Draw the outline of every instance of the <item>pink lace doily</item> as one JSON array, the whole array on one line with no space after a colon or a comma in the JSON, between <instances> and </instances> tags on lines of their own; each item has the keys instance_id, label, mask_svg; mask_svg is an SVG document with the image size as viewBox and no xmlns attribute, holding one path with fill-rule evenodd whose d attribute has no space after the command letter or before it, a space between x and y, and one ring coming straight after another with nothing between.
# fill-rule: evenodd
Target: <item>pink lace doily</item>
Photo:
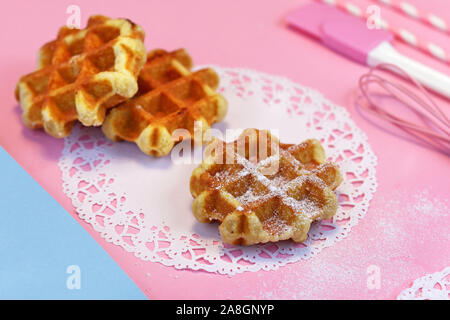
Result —
<instances>
[{"instance_id":1,"label":"pink lace doily","mask_svg":"<svg viewBox=\"0 0 450 320\"><path fill-rule=\"evenodd\" d=\"M412 286L402 291L397 298L399 300L450 300L450 266L439 272L429 274L415 280Z\"/></svg>"},{"instance_id":2,"label":"pink lace doily","mask_svg":"<svg viewBox=\"0 0 450 320\"><path fill-rule=\"evenodd\" d=\"M271 129L284 143L298 143L308 138L316 138L321 141L330 159L340 165L344 181L337 191L340 205L337 213L333 219L312 224L307 242L299 244L288 241L245 247L224 246L220 239L217 224L201 224L196 221L191 211L192 198L189 191L189 181L191 173L198 163L173 162L170 156L157 159L145 155L132 143L112 143L105 138L99 128L87 128L75 126L70 136L65 138L64 147L59 163L62 172L64 192L71 200L78 214L108 241L120 246L143 260L159 262L164 265L232 275L239 272L277 269L286 264L311 257L345 237L366 213L371 199L377 187L376 176L376 157L371 149L366 136L355 124L346 110L325 99L320 93L297 84L287 79L250 70L213 67L219 73L221 80L220 91L229 102L229 110L225 121L214 126L224 132L228 129L260 128Z\"/></svg>"}]
</instances>

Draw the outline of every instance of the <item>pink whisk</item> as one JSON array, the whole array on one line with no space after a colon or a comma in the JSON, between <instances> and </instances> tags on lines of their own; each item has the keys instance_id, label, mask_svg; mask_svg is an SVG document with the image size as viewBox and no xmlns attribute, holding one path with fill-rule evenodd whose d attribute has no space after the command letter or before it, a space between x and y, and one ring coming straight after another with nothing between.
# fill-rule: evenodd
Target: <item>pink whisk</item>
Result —
<instances>
[{"instance_id":1,"label":"pink whisk","mask_svg":"<svg viewBox=\"0 0 450 320\"><path fill-rule=\"evenodd\" d=\"M392 64L380 64L368 70L370 71L359 78L359 86L361 94L357 100L357 106L382 119L390 123L417 139L424 144L450 156L450 121L444 113L434 101L425 88L405 71ZM405 120L384 108L378 103L372 99L373 95L370 88L371 84L377 84L389 94L411 110L422 119L423 125ZM426 99L421 98L403 85L402 84L393 82L377 74L376 71L381 71L390 72L395 70L413 83L419 89ZM410 99L416 104L409 104L398 92L402 93Z\"/></svg>"}]
</instances>

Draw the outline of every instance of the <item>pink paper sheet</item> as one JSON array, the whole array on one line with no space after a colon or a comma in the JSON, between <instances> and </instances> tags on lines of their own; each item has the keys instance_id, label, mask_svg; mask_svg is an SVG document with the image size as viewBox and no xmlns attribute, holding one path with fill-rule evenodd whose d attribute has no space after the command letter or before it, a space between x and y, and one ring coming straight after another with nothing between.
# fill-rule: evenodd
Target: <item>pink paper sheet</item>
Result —
<instances>
[{"instance_id":1,"label":"pink paper sheet","mask_svg":"<svg viewBox=\"0 0 450 320\"><path fill-rule=\"evenodd\" d=\"M296 298L327 299L331 298L384 299L394 298L415 279L425 274L442 270L450 262L449 213L450 166L448 158L391 135L366 122L353 106L352 97L358 78L367 68L346 60L310 39L286 28L283 17L306 0L283 0L276 3L256 1L223 2L205 1L112 1L105 2L79 1L83 26L89 15L100 13L114 17L128 17L143 26L147 33L146 48L187 48L197 64L211 63L224 66L245 67L283 76L320 91L329 99L347 108L360 128L364 129L378 158L377 174L379 186L367 215L351 232L347 238L311 259L288 265L275 271L239 274L231 277L199 271L181 271L155 263L143 262L120 248L106 242L86 223L80 222L150 298L230 299L249 298L287 299ZM20 111L13 94L16 81L21 75L34 69L36 51L43 43L54 38L58 29L67 19L66 8L72 3L64 1L41 1L37 3L18 0L4 3L0 12L2 24L0 31L4 47L0 53L2 113L0 120L0 143L73 217L79 221L68 198L62 193L61 176L57 163L61 153L63 141L52 138L40 131L32 131L24 127L20 120ZM382 7L382 16L404 25L444 46L450 46L447 37ZM449 75L449 67L401 44L395 44L400 51ZM450 20L449 5L439 0L409 1ZM369 266L379 267L381 283L379 290L367 285ZM445 109L450 107L450 102L436 98L437 102ZM354 0L364 4L369 2Z\"/></svg>"}]
</instances>

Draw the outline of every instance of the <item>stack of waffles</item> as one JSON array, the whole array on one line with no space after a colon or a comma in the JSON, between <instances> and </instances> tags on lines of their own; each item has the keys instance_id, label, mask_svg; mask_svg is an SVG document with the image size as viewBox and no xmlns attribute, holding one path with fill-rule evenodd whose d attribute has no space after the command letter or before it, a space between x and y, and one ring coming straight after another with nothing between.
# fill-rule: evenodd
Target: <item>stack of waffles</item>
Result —
<instances>
[{"instance_id":1,"label":"stack of waffles","mask_svg":"<svg viewBox=\"0 0 450 320\"><path fill-rule=\"evenodd\" d=\"M217 74L210 68L191 73L192 59L185 50L178 50L170 53L164 50L153 50L147 55L143 44L144 32L141 27L127 19L112 19L102 16L92 16L85 29L72 29L65 26L61 28L56 39L42 46L38 54L38 70L22 77L18 82L15 93L23 111L22 118L25 125L31 128L43 128L50 135L60 138L69 135L73 125L77 120L85 126L103 126L103 130L107 137L114 141L125 140L134 141L143 152L156 156L167 155L176 143L171 136L175 129L185 129L192 133L194 121L201 121L206 131L212 123L222 120L227 110L227 103L221 95L215 92L219 82Z\"/></svg>"}]
</instances>

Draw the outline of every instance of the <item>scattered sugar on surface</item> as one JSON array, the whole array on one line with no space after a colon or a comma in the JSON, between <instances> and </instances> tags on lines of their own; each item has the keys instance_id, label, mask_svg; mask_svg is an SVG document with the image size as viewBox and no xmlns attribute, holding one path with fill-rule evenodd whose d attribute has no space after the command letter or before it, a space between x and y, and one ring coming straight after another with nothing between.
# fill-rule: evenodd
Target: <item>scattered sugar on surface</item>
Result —
<instances>
[{"instance_id":1,"label":"scattered sugar on surface","mask_svg":"<svg viewBox=\"0 0 450 320\"><path fill-rule=\"evenodd\" d=\"M437 216L449 216L448 203L448 198L443 201L440 200L431 196L429 190L426 189L414 195L415 203L413 207L418 214L430 216L436 215Z\"/></svg>"},{"instance_id":2,"label":"scattered sugar on surface","mask_svg":"<svg viewBox=\"0 0 450 320\"><path fill-rule=\"evenodd\" d=\"M434 217L439 220L448 221L441 218L450 215L448 199L444 199L433 196L433 192L426 189L412 194L408 191L400 190L378 197L379 204L375 210L370 211L367 221L370 232L359 236L357 231L354 236L364 237L364 241L348 242L347 246L336 246L331 250L327 250L313 258L283 267L276 271L277 275L268 277L268 273L263 271L257 273L257 281L253 281L249 284L243 283L244 299L316 299L357 298L361 295L365 298L376 298L389 299L399 292L395 289L411 281L411 273L421 271L413 257L414 248L409 247L411 236L408 229L400 222L407 218L414 220L416 216L429 219ZM371 265L376 265L380 267L382 274L381 290L367 290L367 267ZM439 238L433 241L445 241L445 234L439 234ZM344 288L354 288L354 295ZM230 292L230 297L235 297L234 292Z\"/></svg>"},{"instance_id":3,"label":"scattered sugar on surface","mask_svg":"<svg viewBox=\"0 0 450 320\"><path fill-rule=\"evenodd\" d=\"M394 192L388 196L381 197L382 206L372 212L377 217L373 226L376 232L371 234L370 239L377 242L387 244L395 243L396 244L391 254L392 259L400 258L407 259L412 258L402 249L412 241L411 228L417 227L422 228L426 225L442 221L445 225L446 220L442 218L449 215L448 199L443 200L435 197L427 189L423 189L412 194L405 191L398 191ZM431 239L431 237L442 240L449 239L448 235L434 232L431 230L421 233L416 233L413 237L417 243L425 243Z\"/></svg>"}]
</instances>

